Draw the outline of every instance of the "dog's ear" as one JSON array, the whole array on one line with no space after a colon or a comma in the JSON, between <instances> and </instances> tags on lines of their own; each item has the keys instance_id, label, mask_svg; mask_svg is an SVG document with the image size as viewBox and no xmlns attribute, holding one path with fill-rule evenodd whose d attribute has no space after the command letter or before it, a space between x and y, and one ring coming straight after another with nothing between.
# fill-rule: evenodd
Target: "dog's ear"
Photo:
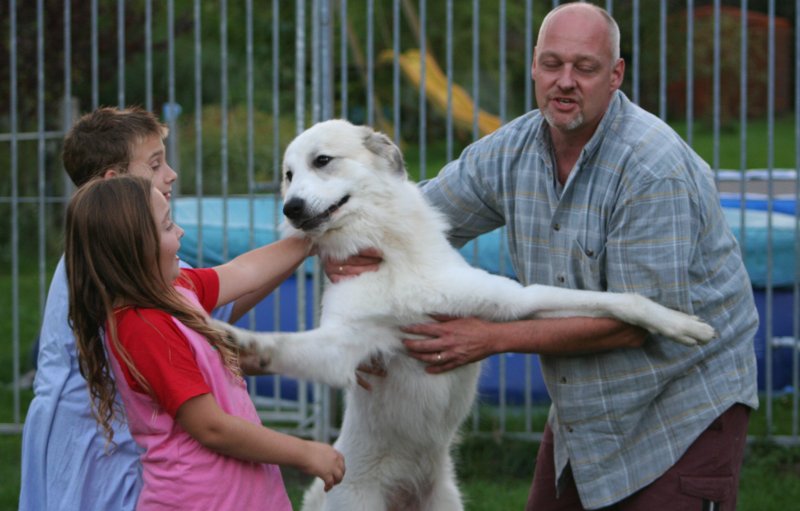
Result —
<instances>
[{"instance_id":1,"label":"dog's ear","mask_svg":"<svg viewBox=\"0 0 800 511\"><path fill-rule=\"evenodd\" d=\"M407 176L404 160L400 149L393 143L389 137L382 133L374 131L366 126L364 129L365 133L363 141L364 145L369 151L386 160L389 164L392 171L403 176Z\"/></svg>"}]
</instances>

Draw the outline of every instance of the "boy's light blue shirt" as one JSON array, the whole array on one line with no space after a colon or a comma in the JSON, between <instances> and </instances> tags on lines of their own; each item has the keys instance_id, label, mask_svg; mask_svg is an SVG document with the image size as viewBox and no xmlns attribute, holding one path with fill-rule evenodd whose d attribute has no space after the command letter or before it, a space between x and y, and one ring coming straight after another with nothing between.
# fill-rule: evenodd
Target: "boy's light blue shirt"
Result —
<instances>
[{"instance_id":1,"label":"boy's light blue shirt","mask_svg":"<svg viewBox=\"0 0 800 511\"><path fill-rule=\"evenodd\" d=\"M427 199L447 215L453 227L451 237L456 246L505 224L513 267L522 282L592 290L639 293L673 309L697 315L714 327L719 336L705 347L689 348L653 335L641 349L622 349L582 356L541 356L542 371L552 402L550 420L555 440L555 459L559 477L569 462L584 506L591 509L610 505L642 488L665 472L715 418L736 402L757 408L756 363L753 342L758 320L750 285L737 243L726 222L708 165L667 125L617 92L592 139L587 143L563 188L557 185L548 128L539 110L523 115L467 148L463 154L422 187Z\"/></svg>"},{"instance_id":2,"label":"boy's light blue shirt","mask_svg":"<svg viewBox=\"0 0 800 511\"><path fill-rule=\"evenodd\" d=\"M35 396L30 404L23 429L21 474L20 511L78 510L85 511L134 511L141 487L141 469L138 457L142 451L132 438L126 424L114 423L114 446L106 453L106 441L91 412L89 391L85 380L80 373L74 336L68 322L68 291L65 264L62 256L54 273L47 298L40 337L34 388ZM232 303L215 310L215 317L225 320L230 317Z\"/></svg>"}]
</instances>

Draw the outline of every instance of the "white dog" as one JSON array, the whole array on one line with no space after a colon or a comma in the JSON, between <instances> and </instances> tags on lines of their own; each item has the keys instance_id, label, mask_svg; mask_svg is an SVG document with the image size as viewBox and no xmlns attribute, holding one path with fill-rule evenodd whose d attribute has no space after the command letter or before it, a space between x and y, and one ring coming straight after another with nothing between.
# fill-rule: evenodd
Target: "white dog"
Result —
<instances>
[{"instance_id":1,"label":"white dog","mask_svg":"<svg viewBox=\"0 0 800 511\"><path fill-rule=\"evenodd\" d=\"M243 346L259 349L270 371L346 389L346 407L341 433L334 446L345 456L347 472L342 483L325 495L320 479L306 493L303 510L355 511L408 510L450 511L463 509L450 452L457 430L473 404L480 367L474 363L438 376L425 373L423 364L403 354L400 326L429 321L431 312L455 316L477 316L498 322L545 314L554 315L612 316L689 345L711 340L714 329L697 319L661 306L638 295L591 292L536 285L525 287L514 281L471 267L447 241L448 224L407 178L401 151L384 135L337 119L317 124L298 136L287 148L283 164L284 211L294 235L311 237L322 256L343 259L371 246L381 250L384 258L379 270L328 286L323 296L320 328L294 333L257 333L226 326ZM370 392L356 385L356 367L374 355L384 358L388 374L374 382Z\"/></svg>"}]
</instances>

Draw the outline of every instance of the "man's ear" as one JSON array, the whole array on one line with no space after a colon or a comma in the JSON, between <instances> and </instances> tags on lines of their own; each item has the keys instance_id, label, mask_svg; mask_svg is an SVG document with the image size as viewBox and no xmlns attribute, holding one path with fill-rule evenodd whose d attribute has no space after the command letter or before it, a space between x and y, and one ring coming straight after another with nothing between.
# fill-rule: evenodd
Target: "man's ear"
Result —
<instances>
[{"instance_id":1,"label":"man's ear","mask_svg":"<svg viewBox=\"0 0 800 511\"><path fill-rule=\"evenodd\" d=\"M611 86L612 92L620 88L623 82L624 76L625 67L625 63L624 59L620 58L614 63L612 70L612 77Z\"/></svg>"},{"instance_id":2,"label":"man's ear","mask_svg":"<svg viewBox=\"0 0 800 511\"><path fill-rule=\"evenodd\" d=\"M114 168L108 168L102 173L102 177L103 179L107 179L119 176L120 174L118 170Z\"/></svg>"}]
</instances>

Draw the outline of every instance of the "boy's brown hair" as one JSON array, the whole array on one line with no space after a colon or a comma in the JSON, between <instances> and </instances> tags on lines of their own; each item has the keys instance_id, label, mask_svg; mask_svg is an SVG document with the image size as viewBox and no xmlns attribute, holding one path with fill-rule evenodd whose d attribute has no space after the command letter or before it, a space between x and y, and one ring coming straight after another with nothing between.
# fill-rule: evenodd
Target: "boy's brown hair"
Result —
<instances>
[{"instance_id":1,"label":"boy's brown hair","mask_svg":"<svg viewBox=\"0 0 800 511\"><path fill-rule=\"evenodd\" d=\"M113 169L120 173L127 172L135 144L157 135L163 140L168 136L168 128L151 112L139 107L134 106L127 108L103 107L84 115L74 124L65 137L62 152L62 160L66 171L75 185L79 187L94 178L102 175L106 170Z\"/></svg>"}]
</instances>

